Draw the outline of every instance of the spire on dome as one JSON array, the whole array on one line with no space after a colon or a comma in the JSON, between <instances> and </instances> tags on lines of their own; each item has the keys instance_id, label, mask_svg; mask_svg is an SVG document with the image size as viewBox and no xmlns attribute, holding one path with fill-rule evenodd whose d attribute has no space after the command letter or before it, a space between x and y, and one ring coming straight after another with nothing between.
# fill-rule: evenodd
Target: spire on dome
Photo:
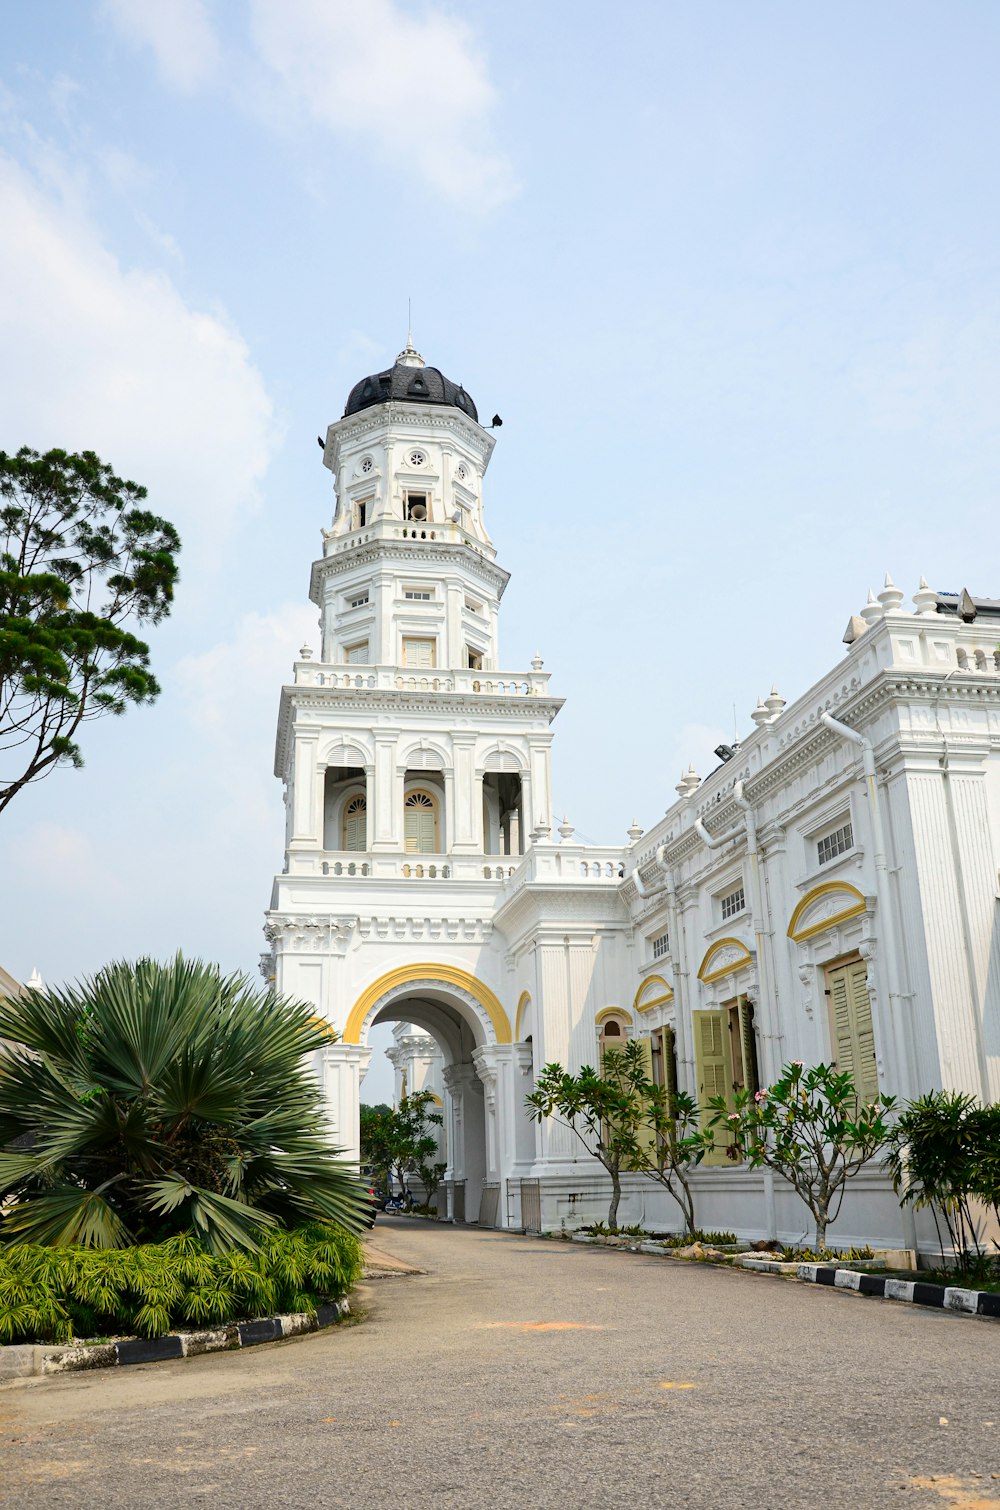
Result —
<instances>
[{"instance_id":1,"label":"spire on dome","mask_svg":"<svg viewBox=\"0 0 1000 1510\"><path fill-rule=\"evenodd\" d=\"M423 356L413 347L412 334L412 319L411 302L408 298L408 324L406 345L396 358L396 365L414 368L422 368L426 365Z\"/></svg>"}]
</instances>

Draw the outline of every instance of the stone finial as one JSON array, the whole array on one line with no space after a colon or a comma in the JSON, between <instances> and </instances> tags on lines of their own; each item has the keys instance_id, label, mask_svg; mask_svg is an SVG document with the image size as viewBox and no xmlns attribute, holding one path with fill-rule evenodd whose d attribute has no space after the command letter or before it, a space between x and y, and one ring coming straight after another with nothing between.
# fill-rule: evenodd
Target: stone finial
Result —
<instances>
[{"instance_id":1,"label":"stone finial","mask_svg":"<svg viewBox=\"0 0 1000 1510\"><path fill-rule=\"evenodd\" d=\"M878 600L884 612L896 611L903 602L905 595L893 582L889 573L885 574L883 590L878 594Z\"/></svg>"},{"instance_id":2,"label":"stone finial","mask_svg":"<svg viewBox=\"0 0 1000 1510\"><path fill-rule=\"evenodd\" d=\"M675 791L682 797L686 796L688 791L686 773L682 772L678 783L675 787Z\"/></svg>"},{"instance_id":3,"label":"stone finial","mask_svg":"<svg viewBox=\"0 0 1000 1510\"><path fill-rule=\"evenodd\" d=\"M312 649L309 645L305 644L300 648L299 655L300 660L304 661L308 661L312 659L313 653Z\"/></svg>"},{"instance_id":4,"label":"stone finial","mask_svg":"<svg viewBox=\"0 0 1000 1510\"><path fill-rule=\"evenodd\" d=\"M38 991L44 991L45 988L43 979L36 966L32 971L31 975L26 983L28 989Z\"/></svg>"},{"instance_id":5,"label":"stone finial","mask_svg":"<svg viewBox=\"0 0 1000 1510\"><path fill-rule=\"evenodd\" d=\"M861 616L869 627L881 619L884 611L882 606L877 600L872 590L870 588L865 606L861 609Z\"/></svg>"},{"instance_id":6,"label":"stone finial","mask_svg":"<svg viewBox=\"0 0 1000 1510\"><path fill-rule=\"evenodd\" d=\"M959 617L966 623L971 623L975 621L978 612L976 603L968 589L963 587L959 596L958 611Z\"/></svg>"},{"instance_id":7,"label":"stone finial","mask_svg":"<svg viewBox=\"0 0 1000 1510\"><path fill-rule=\"evenodd\" d=\"M751 714L751 721L758 727L768 722L770 715L769 711L762 699L758 698L755 708Z\"/></svg>"},{"instance_id":8,"label":"stone finial","mask_svg":"<svg viewBox=\"0 0 1000 1510\"><path fill-rule=\"evenodd\" d=\"M776 686L772 686L771 692L765 701L765 705L770 717L770 721L773 722L778 718L786 705L785 701L778 692Z\"/></svg>"},{"instance_id":9,"label":"stone finial","mask_svg":"<svg viewBox=\"0 0 1000 1510\"><path fill-rule=\"evenodd\" d=\"M538 823L535 832L537 836L537 842L543 844L548 842L551 831L551 826L543 817Z\"/></svg>"},{"instance_id":10,"label":"stone finial","mask_svg":"<svg viewBox=\"0 0 1000 1510\"><path fill-rule=\"evenodd\" d=\"M561 838L561 842L568 842L575 831L574 826L569 822L568 818L565 814L563 819L557 830Z\"/></svg>"},{"instance_id":11,"label":"stone finial","mask_svg":"<svg viewBox=\"0 0 1000 1510\"><path fill-rule=\"evenodd\" d=\"M532 669L537 672L543 670L544 662L539 652L536 651L531 662Z\"/></svg>"},{"instance_id":12,"label":"stone finial","mask_svg":"<svg viewBox=\"0 0 1000 1510\"><path fill-rule=\"evenodd\" d=\"M641 838L644 831L638 823L637 819L633 818L632 823L626 832L630 842L630 845L634 845Z\"/></svg>"},{"instance_id":13,"label":"stone finial","mask_svg":"<svg viewBox=\"0 0 1000 1510\"><path fill-rule=\"evenodd\" d=\"M687 771L682 775L680 784L677 789L681 796L686 798L692 794L698 787L701 783L701 778L695 770L693 765L689 765Z\"/></svg>"},{"instance_id":14,"label":"stone finial","mask_svg":"<svg viewBox=\"0 0 1000 1510\"><path fill-rule=\"evenodd\" d=\"M918 589L913 595L913 600L918 616L936 614L937 608L937 592L929 587L926 577L921 576Z\"/></svg>"},{"instance_id":15,"label":"stone finial","mask_svg":"<svg viewBox=\"0 0 1000 1510\"><path fill-rule=\"evenodd\" d=\"M843 636L843 643L849 646L856 642L865 633L869 627L865 620L858 615L852 615Z\"/></svg>"},{"instance_id":16,"label":"stone finial","mask_svg":"<svg viewBox=\"0 0 1000 1510\"><path fill-rule=\"evenodd\" d=\"M408 330L406 345L396 358L397 365L415 368L422 368L426 365L424 358L413 346L411 334Z\"/></svg>"}]
</instances>

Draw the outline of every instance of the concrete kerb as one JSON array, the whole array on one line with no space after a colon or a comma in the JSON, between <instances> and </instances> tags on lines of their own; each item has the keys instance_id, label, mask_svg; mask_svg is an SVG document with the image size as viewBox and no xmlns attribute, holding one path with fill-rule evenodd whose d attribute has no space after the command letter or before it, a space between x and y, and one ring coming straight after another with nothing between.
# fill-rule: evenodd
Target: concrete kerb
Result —
<instances>
[{"instance_id":1,"label":"concrete kerb","mask_svg":"<svg viewBox=\"0 0 1000 1510\"><path fill-rule=\"evenodd\" d=\"M944 1286L918 1281L906 1281L870 1271L876 1266L873 1261L858 1260L856 1267L840 1268L834 1263L809 1263L789 1262L742 1254L713 1256L706 1252L705 1257L695 1258L652 1242L616 1243L611 1246L598 1236L574 1234L571 1241L590 1245L610 1247L612 1251L640 1253L681 1262L721 1263L751 1272L772 1274L797 1281L825 1285L867 1296L937 1308L961 1314L1000 1319L1000 1294L978 1291L956 1286Z\"/></svg>"},{"instance_id":2,"label":"concrete kerb","mask_svg":"<svg viewBox=\"0 0 1000 1510\"><path fill-rule=\"evenodd\" d=\"M129 1338L106 1343L63 1345L0 1345L0 1384L24 1378L200 1356L207 1353L240 1349L318 1331L337 1323L350 1313L350 1302L345 1298L317 1308L316 1314L298 1313L261 1318L200 1331L179 1333L153 1339Z\"/></svg>"}]
</instances>

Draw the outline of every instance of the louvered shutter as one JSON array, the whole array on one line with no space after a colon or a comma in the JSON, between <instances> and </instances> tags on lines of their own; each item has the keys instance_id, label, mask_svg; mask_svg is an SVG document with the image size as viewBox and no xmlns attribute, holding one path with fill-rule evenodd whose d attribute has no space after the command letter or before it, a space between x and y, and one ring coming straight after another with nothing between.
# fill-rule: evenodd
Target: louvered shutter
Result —
<instances>
[{"instance_id":1,"label":"louvered shutter","mask_svg":"<svg viewBox=\"0 0 1000 1510\"><path fill-rule=\"evenodd\" d=\"M349 647L346 652L347 662L353 664L369 664L369 646L368 642L363 642Z\"/></svg>"},{"instance_id":2,"label":"louvered shutter","mask_svg":"<svg viewBox=\"0 0 1000 1510\"><path fill-rule=\"evenodd\" d=\"M677 1086L676 1036L673 1028L665 1027L662 1031L662 1050L663 1082L666 1092L671 1099L676 1096Z\"/></svg>"},{"instance_id":3,"label":"louvered shutter","mask_svg":"<svg viewBox=\"0 0 1000 1510\"><path fill-rule=\"evenodd\" d=\"M739 1019L743 1072L743 1088L753 1096L760 1088L753 1004L741 996L739 1004Z\"/></svg>"},{"instance_id":4,"label":"louvered shutter","mask_svg":"<svg viewBox=\"0 0 1000 1510\"><path fill-rule=\"evenodd\" d=\"M367 829L366 799L358 797L351 800L348 805L344 825L344 849L348 851L362 851L366 850Z\"/></svg>"},{"instance_id":5,"label":"louvered shutter","mask_svg":"<svg viewBox=\"0 0 1000 1510\"><path fill-rule=\"evenodd\" d=\"M636 1040L642 1056L642 1068L645 1079L654 1081L652 1042L651 1037L641 1037ZM656 1158L656 1138L655 1131L648 1126L639 1128L636 1140L655 1164Z\"/></svg>"},{"instance_id":6,"label":"louvered shutter","mask_svg":"<svg viewBox=\"0 0 1000 1510\"><path fill-rule=\"evenodd\" d=\"M871 1004L867 989L867 968L864 961L858 960L829 972L831 1019L835 1059L838 1069L851 1072L861 1100L869 1103L878 1093L878 1080Z\"/></svg>"},{"instance_id":7,"label":"louvered shutter","mask_svg":"<svg viewBox=\"0 0 1000 1510\"><path fill-rule=\"evenodd\" d=\"M698 1084L698 1097L702 1126L708 1126L715 1113L709 1105L710 1098L724 1096L729 1106L732 1101L731 1081L732 1077L731 1062L726 1052L726 1028L723 1011L718 1009L694 1013L696 1069ZM731 1140L721 1129L715 1128L715 1146L704 1162L710 1165L728 1163L726 1148Z\"/></svg>"},{"instance_id":8,"label":"louvered shutter","mask_svg":"<svg viewBox=\"0 0 1000 1510\"><path fill-rule=\"evenodd\" d=\"M435 821L435 812L432 800L421 793L416 793L407 798L404 819L404 842L406 853L434 853L436 848Z\"/></svg>"},{"instance_id":9,"label":"louvered shutter","mask_svg":"<svg viewBox=\"0 0 1000 1510\"><path fill-rule=\"evenodd\" d=\"M413 638L406 638L403 643L404 657L404 664L408 667L423 669L431 669L434 664L434 643L433 639Z\"/></svg>"}]
</instances>

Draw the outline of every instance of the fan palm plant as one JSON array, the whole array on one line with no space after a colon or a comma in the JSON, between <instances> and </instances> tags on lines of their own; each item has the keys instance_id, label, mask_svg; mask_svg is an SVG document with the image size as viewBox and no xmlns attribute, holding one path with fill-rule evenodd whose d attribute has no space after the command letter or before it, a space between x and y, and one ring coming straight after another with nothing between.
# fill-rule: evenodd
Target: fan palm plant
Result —
<instances>
[{"instance_id":1,"label":"fan palm plant","mask_svg":"<svg viewBox=\"0 0 1000 1510\"><path fill-rule=\"evenodd\" d=\"M320 1092L305 1057L331 1040L332 1030L304 1005L270 995L241 976L222 977L215 967L178 957L170 963L114 963L77 987L0 999L0 1037L11 1040L0 1064L0 1241L116 1248L191 1231L213 1252L256 1247L263 1231L319 1220L359 1231L368 1215L364 1190L330 1143Z\"/></svg>"}]
</instances>

